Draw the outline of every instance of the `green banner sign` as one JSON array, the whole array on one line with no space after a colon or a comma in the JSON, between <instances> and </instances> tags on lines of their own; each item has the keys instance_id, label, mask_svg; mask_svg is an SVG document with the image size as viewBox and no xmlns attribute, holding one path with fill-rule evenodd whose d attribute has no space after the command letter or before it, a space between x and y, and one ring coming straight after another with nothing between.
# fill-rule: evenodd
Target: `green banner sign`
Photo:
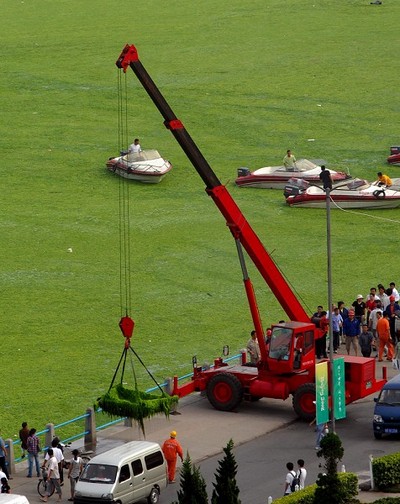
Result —
<instances>
[{"instance_id":1,"label":"green banner sign","mask_svg":"<svg viewBox=\"0 0 400 504\"><path fill-rule=\"evenodd\" d=\"M335 419L341 419L346 417L345 389L345 373L344 358L336 358L333 362L333 393L334 411L334 415Z\"/></svg>"},{"instance_id":2,"label":"green banner sign","mask_svg":"<svg viewBox=\"0 0 400 504\"><path fill-rule=\"evenodd\" d=\"M322 362L317 364L316 365L316 423L319 424L327 422L329 419L328 387L328 362Z\"/></svg>"}]
</instances>

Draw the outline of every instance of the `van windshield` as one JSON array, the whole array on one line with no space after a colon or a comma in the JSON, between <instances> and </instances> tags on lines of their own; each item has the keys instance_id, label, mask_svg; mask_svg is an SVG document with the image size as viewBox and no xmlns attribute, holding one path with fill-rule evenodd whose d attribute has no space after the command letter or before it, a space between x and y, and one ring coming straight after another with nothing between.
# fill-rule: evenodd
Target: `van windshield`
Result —
<instances>
[{"instance_id":1,"label":"van windshield","mask_svg":"<svg viewBox=\"0 0 400 504\"><path fill-rule=\"evenodd\" d=\"M117 471L117 466L89 463L84 469L80 477L80 481L85 481L90 482L110 484L115 482Z\"/></svg>"},{"instance_id":2,"label":"van windshield","mask_svg":"<svg viewBox=\"0 0 400 504\"><path fill-rule=\"evenodd\" d=\"M391 405L395 406L396 405L400 405L400 388L399 390L395 389L383 389L379 397L378 403L381 404Z\"/></svg>"}]
</instances>

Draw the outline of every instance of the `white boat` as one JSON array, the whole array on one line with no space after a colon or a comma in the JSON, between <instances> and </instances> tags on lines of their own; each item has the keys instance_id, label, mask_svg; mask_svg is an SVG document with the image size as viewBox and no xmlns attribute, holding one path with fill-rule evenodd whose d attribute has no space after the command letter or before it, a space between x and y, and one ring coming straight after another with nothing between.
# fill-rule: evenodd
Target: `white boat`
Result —
<instances>
[{"instance_id":1,"label":"white boat","mask_svg":"<svg viewBox=\"0 0 400 504\"><path fill-rule=\"evenodd\" d=\"M106 166L108 170L124 178L138 181L144 183L159 183L172 168L171 163L160 156L159 152L156 150L144 150L138 153L128 153L118 157L111 158L107 161Z\"/></svg>"},{"instance_id":2,"label":"white boat","mask_svg":"<svg viewBox=\"0 0 400 504\"><path fill-rule=\"evenodd\" d=\"M356 209L391 209L400 207L400 179L393 179L393 185L389 187L376 185L378 183L371 183L366 180L355 178L344 183L336 184L330 192L331 202L331 208ZM310 184L303 180L296 179L292 179L286 187L284 192L287 204L293 207L326 208L326 193L322 187Z\"/></svg>"},{"instance_id":3,"label":"white boat","mask_svg":"<svg viewBox=\"0 0 400 504\"><path fill-rule=\"evenodd\" d=\"M294 177L303 179L316 184L321 183L319 176L321 172L321 166L327 163L322 160L314 160L317 162L305 159L301 159L295 162L295 168L289 170L283 166L272 166L260 168L252 172L247 168L238 168L238 176L234 183L240 187L244 187L280 189L284 189L289 180ZM352 178L344 172L339 172L329 169L331 175L334 182Z\"/></svg>"}]
</instances>

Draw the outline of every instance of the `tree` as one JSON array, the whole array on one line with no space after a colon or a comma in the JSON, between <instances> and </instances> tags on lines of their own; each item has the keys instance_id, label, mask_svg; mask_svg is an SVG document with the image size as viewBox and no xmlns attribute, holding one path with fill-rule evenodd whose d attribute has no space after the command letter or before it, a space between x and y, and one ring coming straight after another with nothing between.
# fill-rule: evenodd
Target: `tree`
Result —
<instances>
[{"instance_id":1,"label":"tree","mask_svg":"<svg viewBox=\"0 0 400 504\"><path fill-rule=\"evenodd\" d=\"M232 451L234 443L233 444L232 438L224 449L225 457L219 462L219 466L215 475L216 479L216 483L213 483L214 488L211 501L212 504L240 504L241 502L239 498L239 489L236 483L237 465Z\"/></svg>"},{"instance_id":2,"label":"tree","mask_svg":"<svg viewBox=\"0 0 400 504\"><path fill-rule=\"evenodd\" d=\"M337 468L338 462L342 459L344 452L340 438L336 433L328 433L321 441L321 448L317 454L318 457L324 457L326 473L320 473L316 482L317 486L314 496L314 504L346 504L349 500L349 496L344 486L340 480L337 473Z\"/></svg>"},{"instance_id":3,"label":"tree","mask_svg":"<svg viewBox=\"0 0 400 504\"><path fill-rule=\"evenodd\" d=\"M180 471L180 489L177 493L178 501L172 504L208 504L208 498L206 488L206 483L199 470L196 466L192 464L189 454L187 454Z\"/></svg>"}]
</instances>

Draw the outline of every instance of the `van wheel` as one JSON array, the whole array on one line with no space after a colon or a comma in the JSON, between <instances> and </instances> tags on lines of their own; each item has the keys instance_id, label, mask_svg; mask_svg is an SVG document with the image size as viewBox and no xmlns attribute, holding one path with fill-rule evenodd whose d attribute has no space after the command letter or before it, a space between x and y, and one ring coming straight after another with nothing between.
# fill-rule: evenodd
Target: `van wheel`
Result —
<instances>
[{"instance_id":1,"label":"van wheel","mask_svg":"<svg viewBox=\"0 0 400 504\"><path fill-rule=\"evenodd\" d=\"M148 502L148 504L157 504L159 501L159 491L155 488L154 487L151 491L149 496L147 500Z\"/></svg>"},{"instance_id":2,"label":"van wheel","mask_svg":"<svg viewBox=\"0 0 400 504\"><path fill-rule=\"evenodd\" d=\"M379 440L382 439L382 434L377 432L374 432L374 435L375 439Z\"/></svg>"}]
</instances>

